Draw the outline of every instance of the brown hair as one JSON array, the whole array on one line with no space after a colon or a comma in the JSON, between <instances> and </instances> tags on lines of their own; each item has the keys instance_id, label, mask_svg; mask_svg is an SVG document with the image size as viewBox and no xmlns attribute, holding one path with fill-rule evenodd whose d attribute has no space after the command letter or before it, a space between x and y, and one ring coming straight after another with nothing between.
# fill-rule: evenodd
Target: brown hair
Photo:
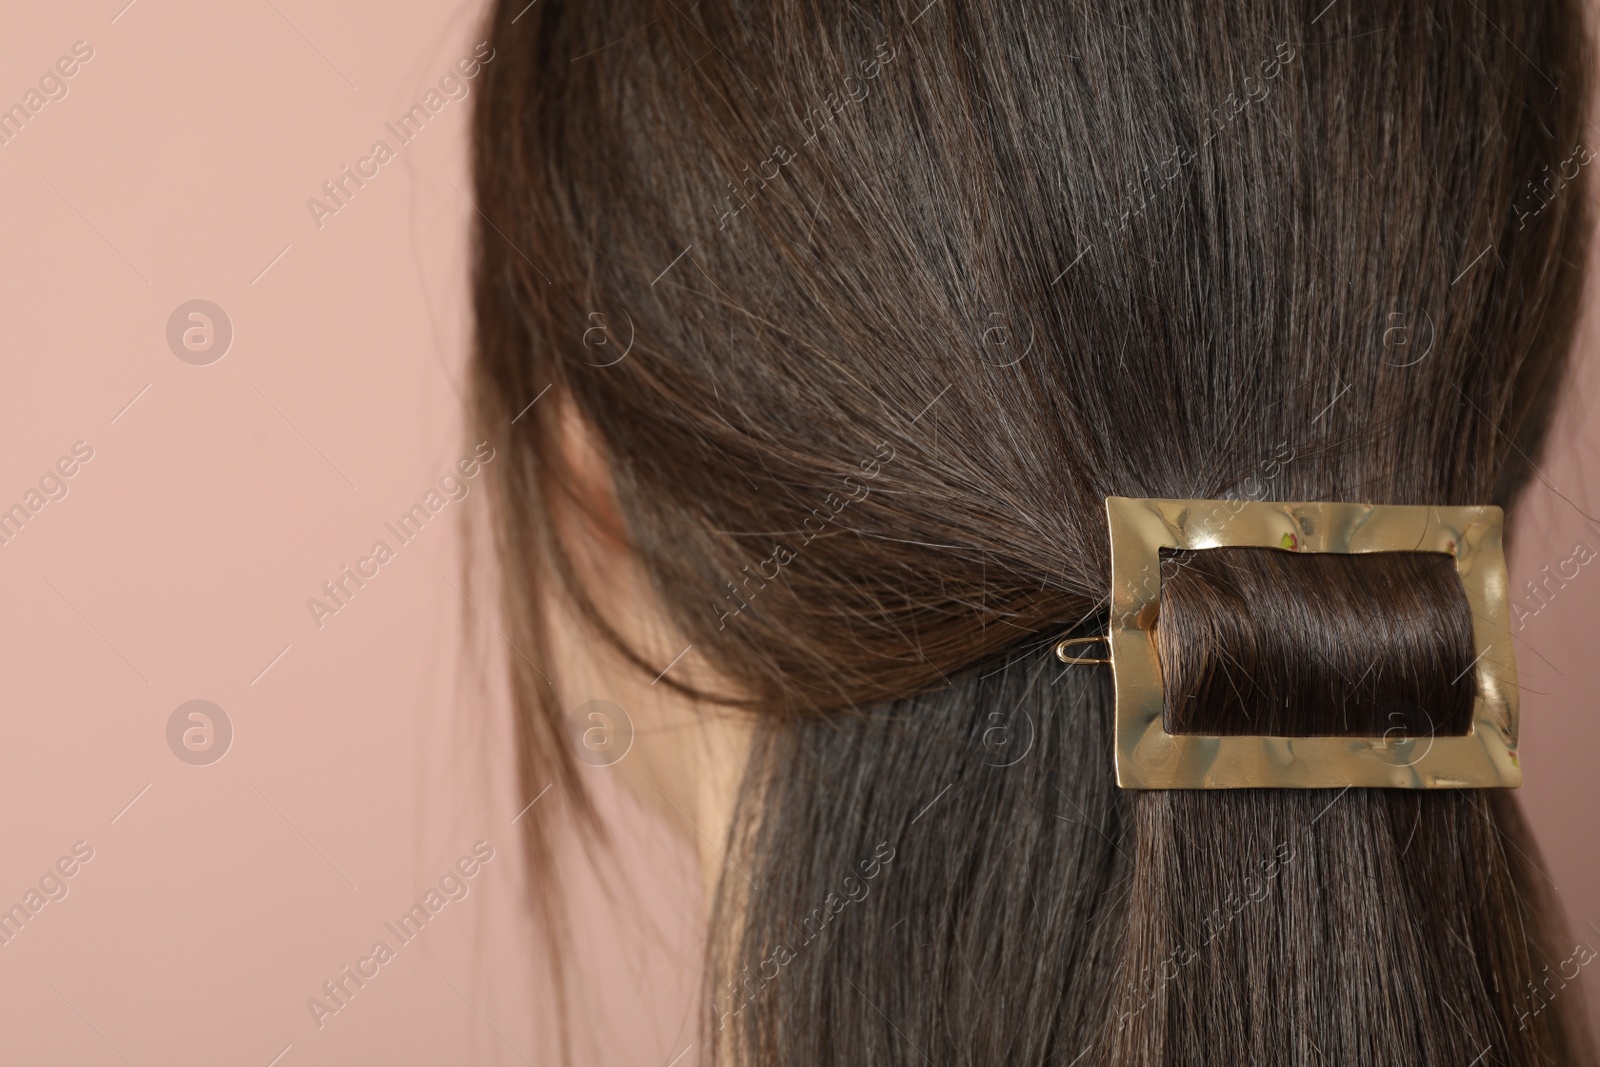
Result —
<instances>
[{"instance_id":1,"label":"brown hair","mask_svg":"<svg viewBox=\"0 0 1600 1067\"><path fill-rule=\"evenodd\" d=\"M629 542L665 607L730 691L694 695L750 711L758 727L727 852L743 873L722 878L707 967L708 1025L719 1061L744 1064L1593 1063L1578 996L1552 985L1550 964L1569 954L1512 797L1500 792L1382 790L1119 792L1111 775L1109 670L1054 661L1053 640L1106 625L1106 495L1508 505L1527 476L1569 348L1587 239L1585 197L1568 172L1587 162L1588 50L1578 0L1266 3L966 4L646 3L497 2L475 124L476 430L508 458L492 468L501 556L525 783L583 796L546 682L538 589L555 588L650 676L663 667L627 645L585 592L549 514L575 492L560 462L560 407L570 404L600 439ZM1429 713L1401 716L1408 732L1460 732L1465 621L1459 590L1431 561L1399 555L1319 563L1248 551L1181 568L1161 624L1163 664L1190 722L1253 732L1269 708L1289 733L1384 732L1389 700ZM547 807L525 819L536 868L549 865ZM1399 590L1375 625L1360 614L1383 586ZM1372 679L1330 688L1327 678L1370 668ZM1246 677L1257 697L1229 699Z\"/></svg>"},{"instance_id":2,"label":"brown hair","mask_svg":"<svg viewBox=\"0 0 1600 1067\"><path fill-rule=\"evenodd\" d=\"M1164 674L1165 727L1170 733L1383 736L1449 736L1469 733L1474 709L1476 659L1470 607L1452 557L1438 553L1391 553L1361 556L1297 553L1257 548L1218 548L1163 556L1155 639Z\"/></svg>"}]
</instances>

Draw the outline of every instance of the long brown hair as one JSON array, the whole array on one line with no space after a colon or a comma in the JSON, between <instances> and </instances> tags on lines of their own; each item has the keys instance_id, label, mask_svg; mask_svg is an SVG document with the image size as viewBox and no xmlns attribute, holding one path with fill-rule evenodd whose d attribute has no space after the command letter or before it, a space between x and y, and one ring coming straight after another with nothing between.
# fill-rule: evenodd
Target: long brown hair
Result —
<instances>
[{"instance_id":1,"label":"long brown hair","mask_svg":"<svg viewBox=\"0 0 1600 1067\"><path fill-rule=\"evenodd\" d=\"M745 1064L1593 1064L1578 997L1550 978L1570 952L1513 799L1500 791L1119 791L1112 780L1108 668L1055 661L1054 639L1104 629L1109 562L1102 501L1108 495L1509 506L1528 475L1569 350L1586 244L1588 48L1578 0L1025 3L631 2L496 2L475 125L476 430L507 458L492 469L525 784L583 794L550 692L538 590L555 589L650 676L665 665L626 645L585 591L549 515L573 489L561 463L559 410L569 404L600 439L629 541L672 619L727 687L695 697L748 712L757 723L709 943L706 1023L718 1061ZM1214 730L1381 734L1392 702L1406 731L1457 728L1471 639L1458 586L1404 554L1321 565L1248 551L1176 571L1159 633L1180 716ZM536 867L549 864L549 829L537 807L525 822Z\"/></svg>"}]
</instances>

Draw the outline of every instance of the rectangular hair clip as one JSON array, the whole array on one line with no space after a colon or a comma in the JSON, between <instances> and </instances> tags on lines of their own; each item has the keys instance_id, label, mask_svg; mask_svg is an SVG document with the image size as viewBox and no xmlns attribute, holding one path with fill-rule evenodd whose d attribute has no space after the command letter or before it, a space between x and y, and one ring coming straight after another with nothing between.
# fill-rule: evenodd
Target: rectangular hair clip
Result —
<instances>
[{"instance_id":1,"label":"rectangular hair clip","mask_svg":"<svg viewBox=\"0 0 1600 1067\"><path fill-rule=\"evenodd\" d=\"M1300 502L1106 498L1111 550L1111 615L1108 635L1061 642L1056 655L1070 662L1106 662L1078 657L1063 646L1106 641L1115 689L1115 767L1118 786L1133 789L1316 788L1362 787L1416 789L1518 787L1523 779L1517 755L1518 689L1509 620L1501 509L1493 506L1449 507ZM1161 550L1200 550L1235 546L1322 553L1428 552L1451 555L1471 608L1476 692L1471 730L1465 735L1382 737L1170 734L1165 730L1163 677L1153 633L1161 602Z\"/></svg>"}]
</instances>

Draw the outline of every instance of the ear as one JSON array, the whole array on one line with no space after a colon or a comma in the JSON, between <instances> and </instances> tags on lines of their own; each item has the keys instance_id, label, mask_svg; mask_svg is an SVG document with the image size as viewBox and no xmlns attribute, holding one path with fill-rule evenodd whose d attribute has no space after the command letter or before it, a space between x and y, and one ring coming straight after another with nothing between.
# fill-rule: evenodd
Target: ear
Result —
<instances>
[{"instance_id":1,"label":"ear","mask_svg":"<svg viewBox=\"0 0 1600 1067\"><path fill-rule=\"evenodd\" d=\"M557 443L561 460L560 486L566 499L574 505L572 518L576 519L584 534L599 541L607 550L628 550L630 539L616 497L615 486L603 441L569 396L559 393L555 398L559 411L556 421Z\"/></svg>"}]
</instances>

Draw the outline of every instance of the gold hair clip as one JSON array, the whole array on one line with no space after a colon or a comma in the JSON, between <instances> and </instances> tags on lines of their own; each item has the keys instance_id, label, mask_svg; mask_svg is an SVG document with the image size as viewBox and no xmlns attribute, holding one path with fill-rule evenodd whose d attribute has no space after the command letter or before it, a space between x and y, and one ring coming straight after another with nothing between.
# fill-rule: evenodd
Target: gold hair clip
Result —
<instances>
[{"instance_id":1,"label":"gold hair clip","mask_svg":"<svg viewBox=\"0 0 1600 1067\"><path fill-rule=\"evenodd\" d=\"M1111 545L1111 617L1108 635L1060 641L1056 655L1067 662L1107 662L1100 659L1068 658L1067 647L1102 640L1108 645L1115 690L1115 764L1118 786L1133 789L1303 788L1371 787L1424 789L1519 787L1517 677L1508 616L1508 583L1502 545L1503 511L1495 506L1443 507L1324 502L1293 503L1108 497L1106 503ZM1427 552L1452 555L1471 608L1477 690L1470 733L1460 736L1355 737L1345 736L1220 736L1166 733L1163 718L1163 678L1153 634L1161 597L1160 552L1237 546L1330 553Z\"/></svg>"},{"instance_id":2,"label":"gold hair clip","mask_svg":"<svg viewBox=\"0 0 1600 1067\"><path fill-rule=\"evenodd\" d=\"M1109 657L1091 657L1078 655L1070 652L1070 648L1081 645L1095 643L1108 643L1108 637L1104 635L1091 635L1093 636L1065 639L1058 642L1055 649L1057 657L1064 663L1081 665L1086 664L1108 664L1112 662Z\"/></svg>"}]
</instances>

